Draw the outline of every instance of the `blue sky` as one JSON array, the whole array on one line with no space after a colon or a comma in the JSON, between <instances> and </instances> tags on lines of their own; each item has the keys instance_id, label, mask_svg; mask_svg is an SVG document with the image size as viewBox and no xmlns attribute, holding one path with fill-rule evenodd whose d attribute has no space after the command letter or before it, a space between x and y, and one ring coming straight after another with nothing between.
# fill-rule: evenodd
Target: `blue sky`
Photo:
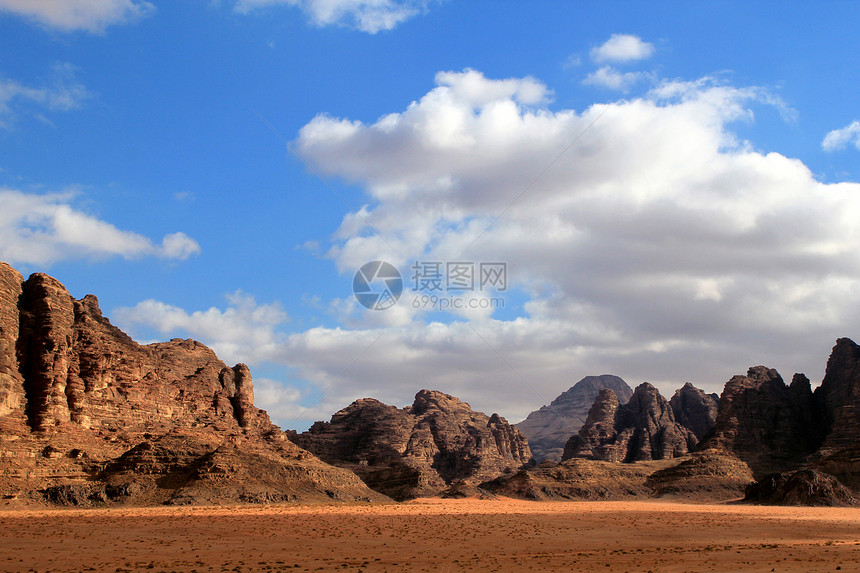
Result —
<instances>
[{"instance_id":1,"label":"blue sky","mask_svg":"<svg viewBox=\"0 0 860 573\"><path fill-rule=\"evenodd\" d=\"M132 0L0 1L0 258L27 274L44 271L60 279L75 297L96 293L107 316L143 342L178 336L200 338L228 362L246 361L253 369L258 403L283 425L301 429L363 395L404 406L421 387L440 389L516 422L587 374L615 373L634 385L649 380L667 394L687 381L716 392L730 376L760 362L819 382L829 350L837 336L857 336L859 312L860 129L857 6L850 2L755 2L499 2L360 0L242 0L167 2ZM509 267L503 309L444 312L413 308L416 293L407 288L396 308L372 312L358 305L351 292L355 269L370 260L389 260L407 276L412 261L505 261ZM463 301L486 293L457 293Z\"/></svg>"}]
</instances>

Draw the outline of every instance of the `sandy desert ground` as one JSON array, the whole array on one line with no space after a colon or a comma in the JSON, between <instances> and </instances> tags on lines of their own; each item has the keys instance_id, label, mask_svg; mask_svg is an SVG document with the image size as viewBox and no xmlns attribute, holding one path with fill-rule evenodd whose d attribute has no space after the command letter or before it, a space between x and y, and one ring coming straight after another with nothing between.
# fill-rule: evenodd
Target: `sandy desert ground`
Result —
<instances>
[{"instance_id":1,"label":"sandy desert ground","mask_svg":"<svg viewBox=\"0 0 860 573\"><path fill-rule=\"evenodd\" d=\"M0 513L0 571L428 571L451 573L461 571L586 571L639 572L774 571L779 572L860 571L860 509L758 507L650 502L529 502L510 500L448 500L426 499L403 504L379 505L265 506L64 510L10 510Z\"/></svg>"}]
</instances>

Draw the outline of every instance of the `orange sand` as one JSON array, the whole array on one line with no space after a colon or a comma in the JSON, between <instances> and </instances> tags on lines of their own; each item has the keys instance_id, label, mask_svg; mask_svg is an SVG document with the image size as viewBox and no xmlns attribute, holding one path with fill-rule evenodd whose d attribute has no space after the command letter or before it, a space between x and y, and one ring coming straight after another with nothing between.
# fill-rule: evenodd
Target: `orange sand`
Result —
<instances>
[{"instance_id":1,"label":"orange sand","mask_svg":"<svg viewBox=\"0 0 860 573\"><path fill-rule=\"evenodd\" d=\"M675 572L736 571L789 572L860 571L860 509L754 507L650 502L529 502L510 500L429 500L387 505L264 506L66 510L12 510L0 512L0 570L5 571L392 571L550 571Z\"/></svg>"}]
</instances>

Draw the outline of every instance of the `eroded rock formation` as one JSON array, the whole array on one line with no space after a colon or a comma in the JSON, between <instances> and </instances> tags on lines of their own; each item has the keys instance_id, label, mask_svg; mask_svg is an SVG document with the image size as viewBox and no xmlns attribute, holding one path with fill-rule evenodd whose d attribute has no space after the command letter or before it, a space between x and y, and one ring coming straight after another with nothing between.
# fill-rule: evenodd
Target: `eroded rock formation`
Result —
<instances>
[{"instance_id":1,"label":"eroded rock formation","mask_svg":"<svg viewBox=\"0 0 860 573\"><path fill-rule=\"evenodd\" d=\"M26 280L6 263L0 263L0 494L7 498L27 498L43 488L49 501L53 497L95 501L164 502L175 497L177 488L185 488L184 502L239 501L305 499L365 499L380 498L349 472L326 465L290 442L261 409L255 407L251 373L243 363L229 368L208 347L189 339L141 346L104 318L94 295L76 301L57 280L39 272ZM217 475L254 476L253 467L263 467L284 479L240 487L227 486ZM177 445L178 451L152 458L133 472L120 462L157 443L163 452ZM171 478L140 484L143 475ZM182 440L167 439L177 431L184 432Z\"/></svg>"},{"instance_id":2,"label":"eroded rock formation","mask_svg":"<svg viewBox=\"0 0 860 573\"><path fill-rule=\"evenodd\" d=\"M719 403L719 396L715 394L708 394L687 382L683 387L677 390L671 399L670 403L676 422L691 430L700 441L711 433L715 426Z\"/></svg>"},{"instance_id":3,"label":"eroded rock formation","mask_svg":"<svg viewBox=\"0 0 860 573\"><path fill-rule=\"evenodd\" d=\"M692 431L676 422L671 406L653 385L644 382L636 388L630 400L621 406L614 392L608 389L601 390L590 411L585 424L566 444L563 459L582 458L615 462L629 462L668 459L683 455L695 447L698 441Z\"/></svg>"},{"instance_id":4,"label":"eroded rock formation","mask_svg":"<svg viewBox=\"0 0 860 573\"><path fill-rule=\"evenodd\" d=\"M489 416L472 410L468 404L438 391L422 390L416 394L413 405L402 409L369 398L356 401L334 415L330 422L317 422L308 431L290 437L299 445L328 462L354 471L373 489L399 500L435 494L456 482L476 483L517 468L530 461L531 455L527 441L518 430L496 414Z\"/></svg>"},{"instance_id":5,"label":"eroded rock formation","mask_svg":"<svg viewBox=\"0 0 860 573\"><path fill-rule=\"evenodd\" d=\"M776 371L762 366L757 366L749 369L747 376L735 376L727 382L721 396L714 435L707 443L708 447L716 448L734 453L748 464L757 476L797 467L820 446L825 433L819 409L814 399L809 380L801 374L796 374L788 387Z\"/></svg>"},{"instance_id":6,"label":"eroded rock formation","mask_svg":"<svg viewBox=\"0 0 860 573\"><path fill-rule=\"evenodd\" d=\"M586 421L590 408L602 389L608 388L613 390L621 403L626 403L632 395L633 391L623 379L612 375L586 376L572 387L558 396L550 404L530 413L526 419L515 425L527 438L535 460L539 463L545 460L559 461L562 457L565 444L571 435L576 434Z\"/></svg>"}]
</instances>

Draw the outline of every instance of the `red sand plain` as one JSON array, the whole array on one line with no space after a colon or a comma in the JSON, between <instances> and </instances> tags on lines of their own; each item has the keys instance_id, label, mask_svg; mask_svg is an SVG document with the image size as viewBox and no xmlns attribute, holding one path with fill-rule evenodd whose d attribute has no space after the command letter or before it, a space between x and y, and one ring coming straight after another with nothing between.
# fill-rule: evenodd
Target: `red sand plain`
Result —
<instances>
[{"instance_id":1,"label":"red sand plain","mask_svg":"<svg viewBox=\"0 0 860 573\"><path fill-rule=\"evenodd\" d=\"M426 499L402 504L368 505L326 505L32 510L23 509L0 511L0 570L9 571L423 571L450 573L462 571L536 571L687 572L734 571L789 572L860 571L860 509L762 507L727 505L699 505L665 502L530 502L514 500L452 500Z\"/></svg>"}]
</instances>

